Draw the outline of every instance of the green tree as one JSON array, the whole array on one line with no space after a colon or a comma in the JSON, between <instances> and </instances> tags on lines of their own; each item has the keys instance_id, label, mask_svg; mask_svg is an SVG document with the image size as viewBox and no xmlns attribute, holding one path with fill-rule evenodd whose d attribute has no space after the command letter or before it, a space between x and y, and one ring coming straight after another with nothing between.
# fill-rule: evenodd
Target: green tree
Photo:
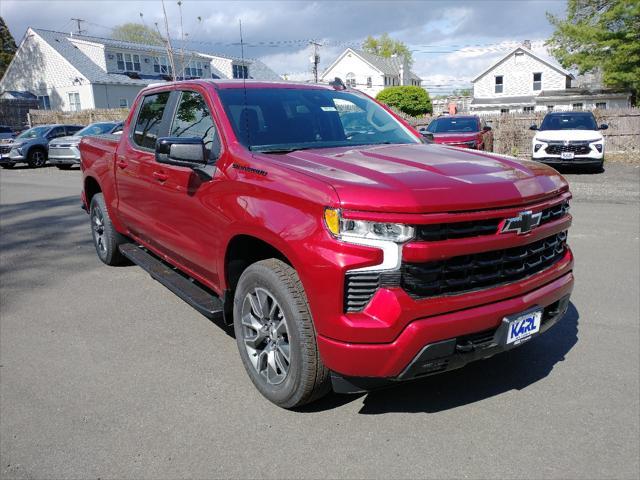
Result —
<instances>
[{"instance_id":1,"label":"green tree","mask_svg":"<svg viewBox=\"0 0 640 480\"><path fill-rule=\"evenodd\" d=\"M568 0L566 20L547 13L548 19L555 28L555 32L547 43L554 57L566 68L575 67L582 73L602 69L603 79L606 86L631 90L637 102L640 85L640 2L636 0Z\"/></svg>"},{"instance_id":2,"label":"green tree","mask_svg":"<svg viewBox=\"0 0 640 480\"><path fill-rule=\"evenodd\" d=\"M2 17L0 17L0 78L2 78L17 49L15 41Z\"/></svg>"},{"instance_id":3,"label":"green tree","mask_svg":"<svg viewBox=\"0 0 640 480\"><path fill-rule=\"evenodd\" d=\"M362 49L366 52L378 55L387 58L393 55L405 56L410 66L413 64L413 59L412 54L407 45L400 41L392 39L387 33L383 33L378 39L369 35L362 45Z\"/></svg>"},{"instance_id":4,"label":"green tree","mask_svg":"<svg viewBox=\"0 0 640 480\"><path fill-rule=\"evenodd\" d=\"M472 92L472 89L468 88L465 88L461 89L454 89L452 93L455 96L471 96Z\"/></svg>"},{"instance_id":5,"label":"green tree","mask_svg":"<svg viewBox=\"0 0 640 480\"><path fill-rule=\"evenodd\" d=\"M137 43L151 44L154 45L163 45L164 41L161 35L155 30L142 24L134 23L125 23L115 27L112 32L112 38L114 39Z\"/></svg>"},{"instance_id":6,"label":"green tree","mask_svg":"<svg viewBox=\"0 0 640 480\"><path fill-rule=\"evenodd\" d=\"M417 116L432 112L432 106L430 97L428 93L424 88L417 86L395 86L388 87L379 92L375 99L389 106L397 109L411 116Z\"/></svg>"}]
</instances>

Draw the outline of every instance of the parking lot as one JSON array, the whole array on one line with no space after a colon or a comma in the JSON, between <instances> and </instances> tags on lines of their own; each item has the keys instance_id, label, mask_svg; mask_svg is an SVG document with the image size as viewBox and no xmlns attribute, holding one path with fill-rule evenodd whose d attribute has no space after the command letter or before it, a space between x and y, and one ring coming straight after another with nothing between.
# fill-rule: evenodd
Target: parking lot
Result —
<instances>
[{"instance_id":1,"label":"parking lot","mask_svg":"<svg viewBox=\"0 0 640 480\"><path fill-rule=\"evenodd\" d=\"M451 373L361 396L333 395L296 413L279 409L261 397L244 372L231 334L196 312L137 267L108 268L97 259L91 240L87 215L79 208L80 172L21 168L0 171L1 310L0 315L0 476L4 478L248 478L444 478L639 478L639 468L640 166L611 163L603 174L566 173L575 196L571 206L575 221L568 237L576 256L576 286L567 316L549 332L520 348Z\"/></svg>"}]
</instances>

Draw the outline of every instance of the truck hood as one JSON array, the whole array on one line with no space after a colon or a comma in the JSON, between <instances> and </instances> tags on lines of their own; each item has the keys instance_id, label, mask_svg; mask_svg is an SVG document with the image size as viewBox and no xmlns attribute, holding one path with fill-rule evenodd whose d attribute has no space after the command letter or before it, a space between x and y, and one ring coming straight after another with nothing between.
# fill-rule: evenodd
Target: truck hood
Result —
<instances>
[{"instance_id":1,"label":"truck hood","mask_svg":"<svg viewBox=\"0 0 640 480\"><path fill-rule=\"evenodd\" d=\"M600 132L593 130L543 130L537 132L535 135L534 140L543 141L566 141L600 140L603 138Z\"/></svg>"},{"instance_id":2,"label":"truck hood","mask_svg":"<svg viewBox=\"0 0 640 480\"><path fill-rule=\"evenodd\" d=\"M556 195L568 189L568 184L557 171L540 163L492 154L437 145L413 144L323 149L298 151L287 154L261 154L269 159L287 167L320 179L332 185L338 195L342 208L355 210L403 213L419 213L473 210L522 205Z\"/></svg>"}]
</instances>

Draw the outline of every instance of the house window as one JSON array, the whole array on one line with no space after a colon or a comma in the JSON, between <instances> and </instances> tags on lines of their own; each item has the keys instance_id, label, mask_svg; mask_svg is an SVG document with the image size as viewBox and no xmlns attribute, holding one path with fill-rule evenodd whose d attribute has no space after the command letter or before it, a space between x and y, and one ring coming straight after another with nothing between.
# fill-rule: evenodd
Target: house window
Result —
<instances>
[{"instance_id":1,"label":"house window","mask_svg":"<svg viewBox=\"0 0 640 480\"><path fill-rule=\"evenodd\" d=\"M534 112L534 107L532 106L525 106L523 109L524 112L526 113L530 113Z\"/></svg>"},{"instance_id":2,"label":"house window","mask_svg":"<svg viewBox=\"0 0 640 480\"><path fill-rule=\"evenodd\" d=\"M116 53L117 62L117 66L118 70L125 71L141 71L140 57L136 54L130 54Z\"/></svg>"},{"instance_id":3,"label":"house window","mask_svg":"<svg viewBox=\"0 0 640 480\"><path fill-rule=\"evenodd\" d=\"M507 108L502 108L500 111L501 114L507 114L509 113L509 109Z\"/></svg>"},{"instance_id":4,"label":"house window","mask_svg":"<svg viewBox=\"0 0 640 480\"><path fill-rule=\"evenodd\" d=\"M503 76L496 76L495 79L495 93L503 93Z\"/></svg>"},{"instance_id":5,"label":"house window","mask_svg":"<svg viewBox=\"0 0 640 480\"><path fill-rule=\"evenodd\" d=\"M349 87L355 88L356 87L356 83L355 74L351 72L346 75L346 86Z\"/></svg>"},{"instance_id":6,"label":"house window","mask_svg":"<svg viewBox=\"0 0 640 480\"><path fill-rule=\"evenodd\" d=\"M370 77L367 77L367 86L368 88L372 88L372 77L368 76Z\"/></svg>"},{"instance_id":7,"label":"house window","mask_svg":"<svg viewBox=\"0 0 640 480\"><path fill-rule=\"evenodd\" d=\"M78 92L72 92L68 93L68 95L69 99L70 111L80 111L81 109L80 99L79 94Z\"/></svg>"},{"instance_id":8,"label":"house window","mask_svg":"<svg viewBox=\"0 0 640 480\"><path fill-rule=\"evenodd\" d=\"M39 95L41 96L37 96L37 99L39 106L40 109L49 110L51 109L50 102L50 97L47 95Z\"/></svg>"},{"instance_id":9,"label":"house window","mask_svg":"<svg viewBox=\"0 0 640 480\"><path fill-rule=\"evenodd\" d=\"M595 108L598 109L606 109L607 107L607 106L606 102L598 102L595 104Z\"/></svg>"},{"instance_id":10,"label":"house window","mask_svg":"<svg viewBox=\"0 0 640 480\"><path fill-rule=\"evenodd\" d=\"M200 61L190 61L188 65L184 69L184 76L192 78L201 78L203 75L203 63Z\"/></svg>"},{"instance_id":11,"label":"house window","mask_svg":"<svg viewBox=\"0 0 640 480\"><path fill-rule=\"evenodd\" d=\"M554 105L547 105L547 111L549 111L549 112L554 110Z\"/></svg>"},{"instance_id":12,"label":"house window","mask_svg":"<svg viewBox=\"0 0 640 480\"><path fill-rule=\"evenodd\" d=\"M387 78L388 77L384 76L384 85L387 86L388 82Z\"/></svg>"},{"instance_id":13,"label":"house window","mask_svg":"<svg viewBox=\"0 0 640 480\"><path fill-rule=\"evenodd\" d=\"M583 103L574 103L572 106L573 110L582 110L583 108Z\"/></svg>"},{"instance_id":14,"label":"house window","mask_svg":"<svg viewBox=\"0 0 640 480\"><path fill-rule=\"evenodd\" d=\"M248 66L246 65L240 65L234 64L233 67L233 78L249 78L248 71Z\"/></svg>"},{"instance_id":15,"label":"house window","mask_svg":"<svg viewBox=\"0 0 640 480\"><path fill-rule=\"evenodd\" d=\"M542 82L542 73L533 73L533 91L537 91L541 90Z\"/></svg>"},{"instance_id":16,"label":"house window","mask_svg":"<svg viewBox=\"0 0 640 480\"><path fill-rule=\"evenodd\" d=\"M159 74L168 75L172 74L172 69L168 61L167 57L154 57L153 62L154 72Z\"/></svg>"},{"instance_id":17,"label":"house window","mask_svg":"<svg viewBox=\"0 0 640 480\"><path fill-rule=\"evenodd\" d=\"M120 98L119 101L119 106L122 108L127 108L128 106L128 100L125 98Z\"/></svg>"}]
</instances>

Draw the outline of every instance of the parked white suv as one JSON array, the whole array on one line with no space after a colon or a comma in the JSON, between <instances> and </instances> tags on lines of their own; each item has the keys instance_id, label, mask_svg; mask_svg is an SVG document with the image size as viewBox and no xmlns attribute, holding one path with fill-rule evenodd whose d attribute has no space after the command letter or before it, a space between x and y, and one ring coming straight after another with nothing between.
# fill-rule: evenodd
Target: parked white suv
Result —
<instances>
[{"instance_id":1,"label":"parked white suv","mask_svg":"<svg viewBox=\"0 0 640 480\"><path fill-rule=\"evenodd\" d=\"M554 165L583 165L592 167L598 170L602 169L604 158L604 138L598 130L604 130L609 127L605 124L598 126L592 112L582 112L568 111L566 112L551 112L545 116L539 128L534 124L529 129L537 131L532 141L532 158L543 163Z\"/></svg>"}]
</instances>

